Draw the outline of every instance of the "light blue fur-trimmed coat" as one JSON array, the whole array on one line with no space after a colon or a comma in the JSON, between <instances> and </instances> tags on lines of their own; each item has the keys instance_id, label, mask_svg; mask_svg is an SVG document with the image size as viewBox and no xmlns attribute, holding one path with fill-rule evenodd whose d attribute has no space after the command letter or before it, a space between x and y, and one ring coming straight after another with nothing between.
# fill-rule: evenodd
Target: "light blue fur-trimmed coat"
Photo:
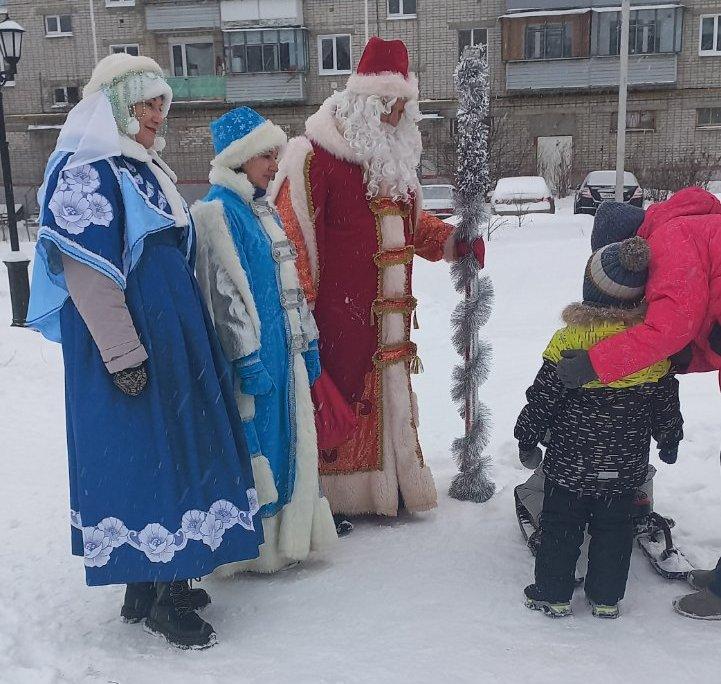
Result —
<instances>
[{"instance_id":1,"label":"light blue fur-trimmed coat","mask_svg":"<svg viewBox=\"0 0 721 684\"><path fill-rule=\"evenodd\" d=\"M310 551L325 548L337 538L330 508L319 489L317 445L310 386L320 371L317 347L318 332L304 296L295 267L296 254L274 209L263 198L256 199L257 192L245 175L216 165L209 177L213 186L204 200L195 204L192 213L197 232L197 277L228 360L232 362L236 375L236 397L252 455L266 540L258 560L228 566L226 575L239 570L270 572L306 558Z\"/></svg>"}]
</instances>

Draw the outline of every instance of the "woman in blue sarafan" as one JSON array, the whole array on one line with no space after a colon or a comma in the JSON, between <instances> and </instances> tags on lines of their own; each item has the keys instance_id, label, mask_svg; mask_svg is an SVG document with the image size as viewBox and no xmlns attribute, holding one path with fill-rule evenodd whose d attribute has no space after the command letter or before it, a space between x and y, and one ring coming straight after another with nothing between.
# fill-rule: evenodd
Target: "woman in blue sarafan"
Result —
<instances>
[{"instance_id":1,"label":"woman in blue sarafan","mask_svg":"<svg viewBox=\"0 0 721 684\"><path fill-rule=\"evenodd\" d=\"M99 61L78 105L70 113L50 159L39 195L41 211L28 324L62 345L65 368L67 432L73 553L84 557L88 585L128 584L121 614L129 622L146 621L146 628L182 648L204 648L215 643L214 629L194 612L211 602L205 590L190 588L187 579L207 575L220 565L257 557L263 537L255 516L259 509L247 445L234 397L232 371L224 357L193 274L194 232L187 208L175 186L175 176L155 151L165 143L157 134L167 114L173 96L159 66L150 58L119 54Z\"/></svg>"},{"instance_id":2,"label":"woman in blue sarafan","mask_svg":"<svg viewBox=\"0 0 721 684\"><path fill-rule=\"evenodd\" d=\"M320 373L317 330L300 285L295 264L296 254L273 207L265 199L266 190L277 170L277 155L287 140L283 130L247 107L232 110L210 125L216 155L210 175L211 190L204 200L193 205L192 212L198 235L197 276L226 355L234 366L238 404L251 454L261 508L265 541L259 559L221 567L218 572L225 577L239 571L274 572L307 558L310 552L325 549L338 539L329 505L319 490L317 442L310 388Z\"/></svg>"}]
</instances>

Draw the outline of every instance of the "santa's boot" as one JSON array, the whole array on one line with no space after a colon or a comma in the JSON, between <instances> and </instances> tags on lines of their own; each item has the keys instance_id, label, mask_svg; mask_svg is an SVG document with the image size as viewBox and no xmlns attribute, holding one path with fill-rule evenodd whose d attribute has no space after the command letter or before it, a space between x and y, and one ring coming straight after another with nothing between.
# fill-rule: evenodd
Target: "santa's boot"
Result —
<instances>
[{"instance_id":1,"label":"santa's boot","mask_svg":"<svg viewBox=\"0 0 721 684\"><path fill-rule=\"evenodd\" d=\"M212 626L200 618L191 608L190 589L187 580L168 583L156 583L156 598L145 621L146 630L153 634L163 636L171 645L183 649L206 649L216 644L216 635Z\"/></svg>"},{"instance_id":2,"label":"santa's boot","mask_svg":"<svg viewBox=\"0 0 721 684\"><path fill-rule=\"evenodd\" d=\"M721 597L712 592L709 587L696 593L690 594L674 600L673 607L676 612L686 617L703 620L721 620Z\"/></svg>"},{"instance_id":3,"label":"santa's boot","mask_svg":"<svg viewBox=\"0 0 721 684\"><path fill-rule=\"evenodd\" d=\"M154 583L150 582L140 582L127 584L124 601L121 611L121 618L128 623L135 623L139 622L148 616L153 603L156 597L156 591ZM205 590L197 588L198 589L189 589L191 610L201 610L211 603L211 598Z\"/></svg>"},{"instance_id":4,"label":"santa's boot","mask_svg":"<svg viewBox=\"0 0 721 684\"><path fill-rule=\"evenodd\" d=\"M337 514L332 516L335 524L338 537L346 536L353 531L354 527L351 521L347 519L345 515L341 514Z\"/></svg>"}]
</instances>

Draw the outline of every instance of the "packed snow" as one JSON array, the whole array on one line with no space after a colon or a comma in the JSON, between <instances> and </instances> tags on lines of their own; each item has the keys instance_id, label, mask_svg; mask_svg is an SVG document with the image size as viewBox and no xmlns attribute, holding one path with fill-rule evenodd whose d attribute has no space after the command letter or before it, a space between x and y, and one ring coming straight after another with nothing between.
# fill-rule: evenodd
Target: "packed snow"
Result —
<instances>
[{"instance_id":1,"label":"packed snow","mask_svg":"<svg viewBox=\"0 0 721 684\"><path fill-rule=\"evenodd\" d=\"M512 218L489 241L487 263L497 291L494 315L484 332L496 348L493 371L481 394L494 412L491 453L498 493L485 505L452 501L445 492L455 471L448 445L463 429L449 396L451 367L458 361L451 349L449 316L456 301L447 265L417 261L414 278L421 328L415 335L426 372L413 380L420 399L422 445L439 487L439 508L432 513L393 520L366 519L327 556L271 576L245 576L230 581L204 580L214 602L202 615L217 629L219 644L207 652L180 652L119 619L122 587L86 588L81 560L70 556L61 348L26 330L9 328L10 305L5 272L0 279L0 442L3 446L0 512L3 530L0 559L0 681L4 684L98 683L145 684L170 681L181 684L215 684L219 682L309 683L362 682L501 682L510 684L609 681L706 683L718 680L721 623L686 620L672 612L671 599L688 591L686 584L669 582L656 575L639 551L635 551L620 620L602 621L591 617L580 590L574 600L575 617L554 621L522 606L522 589L531 581L533 562L519 533L513 506L513 487L530 475L518 462L512 427L563 305L579 298L593 218L573 215L566 200L557 215L530 216L520 228ZM654 453L656 510L677 520L674 538L690 560L700 567L712 567L721 552L721 470L721 398L715 373L680 380L687 433L676 466L663 465Z\"/></svg>"}]
</instances>

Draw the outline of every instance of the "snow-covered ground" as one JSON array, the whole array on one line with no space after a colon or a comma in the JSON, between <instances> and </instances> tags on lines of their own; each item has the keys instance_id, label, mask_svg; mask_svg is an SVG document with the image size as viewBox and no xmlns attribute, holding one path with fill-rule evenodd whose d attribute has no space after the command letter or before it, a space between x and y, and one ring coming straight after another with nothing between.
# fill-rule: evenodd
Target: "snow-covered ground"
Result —
<instances>
[{"instance_id":1,"label":"snow-covered ground","mask_svg":"<svg viewBox=\"0 0 721 684\"><path fill-rule=\"evenodd\" d=\"M70 556L61 351L32 332L9 328L10 308L4 267L0 277L0 434L3 473L0 482L0 677L2 684L45 684L60 682L216 684L222 682L396 682L614 682L719 682L721 623L696 622L674 615L670 603L687 588L658 577L639 553L635 552L622 617L617 622L592 619L579 593L574 601L575 617L555 622L522 607L522 590L532 577L532 560L520 537L513 508L513 487L529 475L518 463L512 429L526 389L539 367L541 353L565 304L579 298L592 218L572 216L566 200L559 215L530 217L520 229L511 218L488 244L488 267L497 291L495 311L485 333L496 349L493 371L481 394L495 414L491 452L498 492L488 504L459 503L445 494L454 471L448 445L463 429L449 398L449 374L456 359L450 345L449 317L456 300L446 265L418 262L415 279L421 328L416 335L426 371L414 381L420 399L422 443L439 485L439 510L412 518L363 521L330 555L272 577L244 577L231 581L206 580L214 602L204 615L217 629L220 645L206 652L181 653L120 620L121 587L85 588L81 560ZM682 397L687 432L675 467L657 460L656 508L678 521L674 536L695 564L711 567L721 552L721 400L715 375L682 378Z\"/></svg>"}]
</instances>

